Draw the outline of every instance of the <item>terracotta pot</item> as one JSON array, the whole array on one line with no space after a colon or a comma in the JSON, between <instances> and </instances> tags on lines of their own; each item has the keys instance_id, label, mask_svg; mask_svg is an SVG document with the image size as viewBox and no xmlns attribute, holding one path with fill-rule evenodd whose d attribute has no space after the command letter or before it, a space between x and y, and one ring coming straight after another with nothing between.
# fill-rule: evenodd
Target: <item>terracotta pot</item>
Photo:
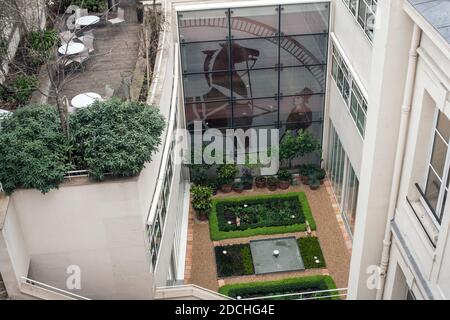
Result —
<instances>
[{"instance_id":1,"label":"terracotta pot","mask_svg":"<svg viewBox=\"0 0 450 320\"><path fill-rule=\"evenodd\" d=\"M319 189L320 185L321 184L314 184L310 185L310 187L311 190L315 190Z\"/></svg>"},{"instance_id":2,"label":"terracotta pot","mask_svg":"<svg viewBox=\"0 0 450 320\"><path fill-rule=\"evenodd\" d=\"M269 191L273 191L277 190L277 185L267 185L267 187Z\"/></svg>"},{"instance_id":3,"label":"terracotta pot","mask_svg":"<svg viewBox=\"0 0 450 320\"><path fill-rule=\"evenodd\" d=\"M208 215L207 211L196 211L196 216L198 220L203 221L207 221L208 219Z\"/></svg>"},{"instance_id":4,"label":"terracotta pot","mask_svg":"<svg viewBox=\"0 0 450 320\"><path fill-rule=\"evenodd\" d=\"M243 192L243 188L233 188L233 191L237 193L242 193Z\"/></svg>"},{"instance_id":5,"label":"terracotta pot","mask_svg":"<svg viewBox=\"0 0 450 320\"><path fill-rule=\"evenodd\" d=\"M283 190L285 190L289 188L290 186L290 181L284 181L280 180L279 183L279 188Z\"/></svg>"},{"instance_id":6,"label":"terracotta pot","mask_svg":"<svg viewBox=\"0 0 450 320\"><path fill-rule=\"evenodd\" d=\"M320 185L323 185L325 180L326 179L320 179Z\"/></svg>"},{"instance_id":7,"label":"terracotta pot","mask_svg":"<svg viewBox=\"0 0 450 320\"><path fill-rule=\"evenodd\" d=\"M264 188L266 187L266 183L265 181L261 181L255 180L255 184L257 188Z\"/></svg>"},{"instance_id":8,"label":"terracotta pot","mask_svg":"<svg viewBox=\"0 0 450 320\"><path fill-rule=\"evenodd\" d=\"M232 190L232 185L230 184L226 184L221 186L221 191L224 193L230 193Z\"/></svg>"},{"instance_id":9,"label":"terracotta pot","mask_svg":"<svg viewBox=\"0 0 450 320\"><path fill-rule=\"evenodd\" d=\"M309 183L309 177L307 176L302 176L304 175L300 176L300 178L303 184L308 185Z\"/></svg>"}]
</instances>

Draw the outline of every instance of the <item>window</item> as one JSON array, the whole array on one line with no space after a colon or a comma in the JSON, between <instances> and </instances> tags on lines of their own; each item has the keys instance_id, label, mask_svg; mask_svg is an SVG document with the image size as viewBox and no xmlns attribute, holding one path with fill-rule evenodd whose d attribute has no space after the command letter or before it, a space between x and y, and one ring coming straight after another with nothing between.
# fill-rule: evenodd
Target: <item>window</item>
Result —
<instances>
[{"instance_id":1,"label":"window","mask_svg":"<svg viewBox=\"0 0 450 320\"><path fill-rule=\"evenodd\" d=\"M350 71L347 65L343 59L336 46L333 43L332 56L332 75L349 111L356 126L362 137L364 137L367 111L367 100L362 94L361 90L352 76Z\"/></svg>"},{"instance_id":2,"label":"window","mask_svg":"<svg viewBox=\"0 0 450 320\"><path fill-rule=\"evenodd\" d=\"M340 208L340 212L342 216L349 234L353 234L354 230L359 184L356 174L344 150L337 133L332 125L330 127L330 135L328 151L327 170L333 191Z\"/></svg>"},{"instance_id":3,"label":"window","mask_svg":"<svg viewBox=\"0 0 450 320\"><path fill-rule=\"evenodd\" d=\"M373 41L376 13L378 0L343 0L346 5L352 14L356 19L358 23L364 31L368 38L371 43Z\"/></svg>"},{"instance_id":4,"label":"window","mask_svg":"<svg viewBox=\"0 0 450 320\"><path fill-rule=\"evenodd\" d=\"M436 125L433 132L433 143L427 169L427 176L424 191L422 194L426 204L439 224L441 223L449 188L450 172L450 155L449 151L450 133L450 121L443 113L439 111L436 121Z\"/></svg>"},{"instance_id":5,"label":"window","mask_svg":"<svg viewBox=\"0 0 450 320\"><path fill-rule=\"evenodd\" d=\"M178 12L178 20L185 100L186 120L189 130L193 129L194 121L201 121L204 129L213 128L218 129L260 127L275 127L279 128L296 126L306 128L311 131L316 121L322 123L323 118L327 68L330 4L321 2L246 7L229 9ZM346 75L345 92L350 93L349 82ZM321 138L322 127L314 133Z\"/></svg>"}]
</instances>

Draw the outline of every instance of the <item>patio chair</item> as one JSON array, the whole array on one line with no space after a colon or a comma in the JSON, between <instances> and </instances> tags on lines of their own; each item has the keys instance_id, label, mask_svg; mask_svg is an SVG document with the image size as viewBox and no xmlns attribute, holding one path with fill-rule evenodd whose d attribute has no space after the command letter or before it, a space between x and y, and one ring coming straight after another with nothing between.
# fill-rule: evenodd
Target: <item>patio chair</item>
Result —
<instances>
[{"instance_id":1,"label":"patio chair","mask_svg":"<svg viewBox=\"0 0 450 320\"><path fill-rule=\"evenodd\" d=\"M85 61L89 59L89 50L87 49L80 53L80 54L69 57L67 59L64 64L64 68L69 67L80 67L84 72L85 68Z\"/></svg>"},{"instance_id":2,"label":"patio chair","mask_svg":"<svg viewBox=\"0 0 450 320\"><path fill-rule=\"evenodd\" d=\"M60 33L59 36L62 44L66 43L70 43L68 42L72 41L77 38L75 34L70 31L64 31Z\"/></svg>"},{"instance_id":3,"label":"patio chair","mask_svg":"<svg viewBox=\"0 0 450 320\"><path fill-rule=\"evenodd\" d=\"M113 97L114 93L114 89L107 84L105 86L105 93L103 98L105 99L109 99Z\"/></svg>"},{"instance_id":4,"label":"patio chair","mask_svg":"<svg viewBox=\"0 0 450 320\"><path fill-rule=\"evenodd\" d=\"M108 22L114 25L120 23L125 22L125 18L124 17L125 13L124 9L119 7L117 11L117 17L112 19L107 19Z\"/></svg>"},{"instance_id":5,"label":"patio chair","mask_svg":"<svg viewBox=\"0 0 450 320\"><path fill-rule=\"evenodd\" d=\"M72 113L76 111L76 110L77 109L72 106L71 105L67 97L65 96L63 96L62 100L64 105L66 106L68 113Z\"/></svg>"},{"instance_id":6,"label":"patio chair","mask_svg":"<svg viewBox=\"0 0 450 320\"><path fill-rule=\"evenodd\" d=\"M84 36L82 40L82 42L86 48L87 48L89 53L90 53L94 52L94 38L89 36Z\"/></svg>"},{"instance_id":7,"label":"patio chair","mask_svg":"<svg viewBox=\"0 0 450 320\"><path fill-rule=\"evenodd\" d=\"M76 16L72 15L68 17L66 23L67 29L70 31L74 31L76 28Z\"/></svg>"},{"instance_id":8,"label":"patio chair","mask_svg":"<svg viewBox=\"0 0 450 320\"><path fill-rule=\"evenodd\" d=\"M83 39L85 39L85 37L89 37L93 39L95 39L94 33L92 29L84 32L83 31L83 36L78 37L79 40L83 42Z\"/></svg>"},{"instance_id":9,"label":"patio chair","mask_svg":"<svg viewBox=\"0 0 450 320\"><path fill-rule=\"evenodd\" d=\"M66 9L65 13L68 14L74 14L79 7L75 5L69 5Z\"/></svg>"}]
</instances>

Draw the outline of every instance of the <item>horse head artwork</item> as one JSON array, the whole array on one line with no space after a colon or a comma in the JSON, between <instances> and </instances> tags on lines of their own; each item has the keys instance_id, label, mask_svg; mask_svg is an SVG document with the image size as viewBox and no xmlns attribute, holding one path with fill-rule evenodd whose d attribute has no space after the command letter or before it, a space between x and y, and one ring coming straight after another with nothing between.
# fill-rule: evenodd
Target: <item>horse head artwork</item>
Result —
<instances>
[{"instance_id":1,"label":"horse head artwork","mask_svg":"<svg viewBox=\"0 0 450 320\"><path fill-rule=\"evenodd\" d=\"M230 127L231 109L228 98L232 95L237 98L250 98L249 86L244 82L242 78L245 74L239 74L236 70L236 64L243 63L247 63L247 73L251 69L256 62L259 56L259 50L244 47L234 42L230 46L226 43L220 43L220 49L214 50L207 50L201 51L205 56L203 69L206 82L208 86L208 91L201 96L193 97L187 97L186 102L190 105L187 108L187 119L189 123L196 120L202 121L206 127L223 128ZM250 103L243 103L235 102L234 109L235 126L251 126L253 117L253 111ZM231 59L231 74L229 65ZM229 58L231 52L232 59Z\"/></svg>"},{"instance_id":2,"label":"horse head artwork","mask_svg":"<svg viewBox=\"0 0 450 320\"><path fill-rule=\"evenodd\" d=\"M289 114L286 121L286 130L297 130L301 129L305 130L311 126L312 122L312 111L308 106L310 98L313 94L312 90L308 88L304 88L298 95L293 98L293 104L294 108L292 110Z\"/></svg>"}]
</instances>

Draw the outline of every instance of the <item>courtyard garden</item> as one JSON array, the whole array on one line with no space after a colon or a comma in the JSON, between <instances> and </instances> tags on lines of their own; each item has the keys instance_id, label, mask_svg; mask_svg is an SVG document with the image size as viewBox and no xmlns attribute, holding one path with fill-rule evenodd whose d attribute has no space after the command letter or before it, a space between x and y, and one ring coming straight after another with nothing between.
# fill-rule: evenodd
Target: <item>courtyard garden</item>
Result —
<instances>
[{"instance_id":1,"label":"courtyard garden","mask_svg":"<svg viewBox=\"0 0 450 320\"><path fill-rule=\"evenodd\" d=\"M275 176L259 176L250 168L231 165L217 167L216 177L208 176L207 172L215 171L212 167L196 168L195 183L191 190L194 227L194 250L203 251L196 258L197 263L192 272L193 283L207 287L235 299L251 299L259 297L270 299L338 299L342 291L336 289L335 275L338 279L339 287L345 287L348 273L348 254L325 187L325 171L317 165L307 164L295 169L281 169ZM334 249L343 251L335 253Z\"/></svg>"}]
</instances>

